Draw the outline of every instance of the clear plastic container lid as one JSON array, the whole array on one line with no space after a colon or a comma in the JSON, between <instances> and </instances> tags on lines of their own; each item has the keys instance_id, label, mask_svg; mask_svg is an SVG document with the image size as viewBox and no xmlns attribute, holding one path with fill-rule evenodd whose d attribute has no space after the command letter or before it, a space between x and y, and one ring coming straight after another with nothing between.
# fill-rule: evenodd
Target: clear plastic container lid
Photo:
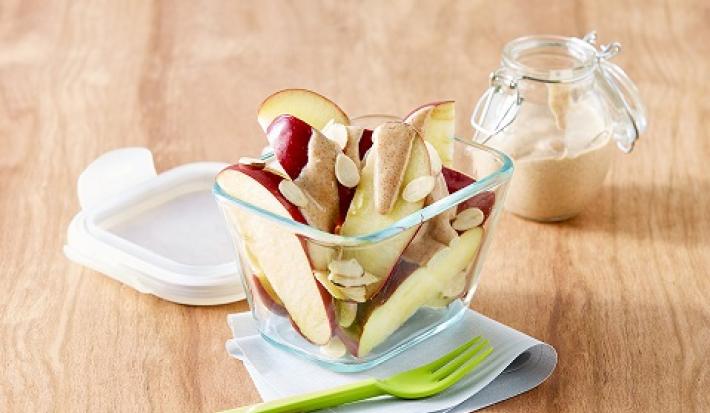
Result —
<instances>
[{"instance_id":1,"label":"clear plastic container lid","mask_svg":"<svg viewBox=\"0 0 710 413\"><path fill-rule=\"evenodd\" d=\"M215 175L227 165L223 163L209 162L189 163L157 175L150 151L144 148L125 148L108 152L91 163L80 176L78 182L78 196L82 210L76 215L69 225L64 253L69 259L100 272L137 290L177 303L195 305L216 305L242 300L245 296L230 235L211 191Z\"/></svg>"}]
</instances>

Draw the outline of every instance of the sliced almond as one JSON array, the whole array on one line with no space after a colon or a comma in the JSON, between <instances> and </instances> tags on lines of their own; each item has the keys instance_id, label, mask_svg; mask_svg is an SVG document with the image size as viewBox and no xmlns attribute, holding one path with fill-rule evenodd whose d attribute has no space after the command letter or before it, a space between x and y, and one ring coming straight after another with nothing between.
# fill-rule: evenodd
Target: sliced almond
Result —
<instances>
[{"instance_id":1,"label":"sliced almond","mask_svg":"<svg viewBox=\"0 0 710 413\"><path fill-rule=\"evenodd\" d=\"M304 207L308 204L308 200L303 192L294 182L290 180L284 179L279 183L278 188L280 193L290 202L295 205L299 207Z\"/></svg>"},{"instance_id":2,"label":"sliced almond","mask_svg":"<svg viewBox=\"0 0 710 413\"><path fill-rule=\"evenodd\" d=\"M314 271L314 276L320 283L328 292L331 296L342 301L349 298L343 293L341 288L331 282L328 278L328 274L323 271Z\"/></svg>"},{"instance_id":3,"label":"sliced almond","mask_svg":"<svg viewBox=\"0 0 710 413\"><path fill-rule=\"evenodd\" d=\"M363 273L363 275L359 277L349 277L334 273L330 273L327 278L333 283L339 286L346 287L355 287L368 285L377 282L378 278L371 274L367 273Z\"/></svg>"},{"instance_id":4,"label":"sliced almond","mask_svg":"<svg viewBox=\"0 0 710 413\"><path fill-rule=\"evenodd\" d=\"M363 285L367 285L375 283L379 281L379 278L378 278L374 275L370 273L365 272L361 278L365 284Z\"/></svg>"},{"instance_id":5,"label":"sliced almond","mask_svg":"<svg viewBox=\"0 0 710 413\"><path fill-rule=\"evenodd\" d=\"M355 258L352 258L348 260L334 260L329 263L328 268L331 273L337 274L346 277L354 278L358 278L362 276L364 272L363 268Z\"/></svg>"},{"instance_id":6,"label":"sliced almond","mask_svg":"<svg viewBox=\"0 0 710 413\"><path fill-rule=\"evenodd\" d=\"M328 276L328 280L340 287L358 287L364 285L361 279L363 277L349 277L345 276L335 273L330 273Z\"/></svg>"},{"instance_id":7,"label":"sliced almond","mask_svg":"<svg viewBox=\"0 0 710 413\"><path fill-rule=\"evenodd\" d=\"M341 150L345 148L347 144L348 140L348 131L345 125L331 121L323 128L322 132L324 136L333 141L339 146Z\"/></svg>"},{"instance_id":8,"label":"sliced almond","mask_svg":"<svg viewBox=\"0 0 710 413\"><path fill-rule=\"evenodd\" d=\"M287 180L291 179L290 178L279 163L274 161L267 164L266 165L263 169L264 171L269 172L282 177Z\"/></svg>"},{"instance_id":9,"label":"sliced almond","mask_svg":"<svg viewBox=\"0 0 710 413\"><path fill-rule=\"evenodd\" d=\"M330 341L325 345L320 347L321 353L331 358L340 358L346 354L346 348L344 344L340 338L336 337L332 337Z\"/></svg>"},{"instance_id":10,"label":"sliced almond","mask_svg":"<svg viewBox=\"0 0 710 413\"><path fill-rule=\"evenodd\" d=\"M452 223L453 228L458 231L465 231L472 228L476 227L482 224L484 220L485 216L482 210L478 208L474 207L465 210L459 213L456 217Z\"/></svg>"},{"instance_id":11,"label":"sliced almond","mask_svg":"<svg viewBox=\"0 0 710 413\"><path fill-rule=\"evenodd\" d=\"M425 141L425 145L427 149L429 156L432 174L434 176L438 175L442 169L442 162L440 157L437 151L431 143Z\"/></svg>"},{"instance_id":12,"label":"sliced almond","mask_svg":"<svg viewBox=\"0 0 710 413\"><path fill-rule=\"evenodd\" d=\"M339 182L345 187L352 188L358 185L360 178L360 174L356 165L352 159L342 153L339 153L336 159L335 168L335 175Z\"/></svg>"},{"instance_id":13,"label":"sliced almond","mask_svg":"<svg viewBox=\"0 0 710 413\"><path fill-rule=\"evenodd\" d=\"M366 288L363 286L359 286L357 287L346 287L342 288L342 292L347 296L347 298L353 301L361 303L366 301Z\"/></svg>"},{"instance_id":14,"label":"sliced almond","mask_svg":"<svg viewBox=\"0 0 710 413\"><path fill-rule=\"evenodd\" d=\"M239 164L257 167L261 168L265 167L266 163L265 161L260 159L248 157L241 157L238 162Z\"/></svg>"},{"instance_id":15,"label":"sliced almond","mask_svg":"<svg viewBox=\"0 0 710 413\"><path fill-rule=\"evenodd\" d=\"M435 185L435 180L433 176L425 175L414 179L407 184L402 194L403 199L408 202L416 202L425 198L433 189Z\"/></svg>"}]
</instances>

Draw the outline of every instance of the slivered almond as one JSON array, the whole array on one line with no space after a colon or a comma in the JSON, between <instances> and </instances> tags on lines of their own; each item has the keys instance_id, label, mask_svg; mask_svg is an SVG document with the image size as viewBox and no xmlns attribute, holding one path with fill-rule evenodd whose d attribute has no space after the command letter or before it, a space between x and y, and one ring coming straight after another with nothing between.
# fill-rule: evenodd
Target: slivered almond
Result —
<instances>
[{"instance_id":1,"label":"slivered almond","mask_svg":"<svg viewBox=\"0 0 710 413\"><path fill-rule=\"evenodd\" d=\"M332 337L330 341L325 345L321 346L320 349L321 353L331 358L340 358L346 354L346 348L344 344L340 338L336 337Z\"/></svg>"},{"instance_id":2,"label":"slivered almond","mask_svg":"<svg viewBox=\"0 0 710 413\"><path fill-rule=\"evenodd\" d=\"M331 273L338 274L345 277L358 278L362 276L364 272L363 268L355 258L352 258L348 260L333 260L328 264L328 268Z\"/></svg>"},{"instance_id":3,"label":"slivered almond","mask_svg":"<svg viewBox=\"0 0 710 413\"><path fill-rule=\"evenodd\" d=\"M290 179L286 173L278 162L269 162L263 169L264 171L269 172L282 177L285 179L289 180Z\"/></svg>"},{"instance_id":4,"label":"slivered almond","mask_svg":"<svg viewBox=\"0 0 710 413\"><path fill-rule=\"evenodd\" d=\"M435 180L433 176L427 175L416 178L409 182L402 193L402 197L405 201L412 202L416 202L425 198L433 189L435 185Z\"/></svg>"},{"instance_id":5,"label":"slivered almond","mask_svg":"<svg viewBox=\"0 0 710 413\"><path fill-rule=\"evenodd\" d=\"M328 279L333 283L339 286L346 287L355 287L368 285L377 282L378 278L371 274L367 273L363 273L363 275L359 277L349 277L345 276L335 273L329 273Z\"/></svg>"},{"instance_id":6,"label":"slivered almond","mask_svg":"<svg viewBox=\"0 0 710 413\"><path fill-rule=\"evenodd\" d=\"M326 289L329 294L335 298L340 300L344 300L348 298L342 291L341 287L338 286L331 282L330 281L326 272L317 270L313 272L314 276L322 286Z\"/></svg>"},{"instance_id":7,"label":"slivered almond","mask_svg":"<svg viewBox=\"0 0 710 413\"><path fill-rule=\"evenodd\" d=\"M266 162L260 159L248 157L241 157L238 162L239 164L257 167L259 168L263 168L266 164Z\"/></svg>"},{"instance_id":8,"label":"slivered almond","mask_svg":"<svg viewBox=\"0 0 710 413\"><path fill-rule=\"evenodd\" d=\"M442 162L440 157L437 151L431 143L425 141L425 145L429 156L432 174L434 176L438 175L442 169Z\"/></svg>"},{"instance_id":9,"label":"slivered almond","mask_svg":"<svg viewBox=\"0 0 710 413\"><path fill-rule=\"evenodd\" d=\"M365 272L361 278L363 280L364 284L365 285L367 285L372 284L380 280L377 277L370 273Z\"/></svg>"},{"instance_id":10,"label":"slivered almond","mask_svg":"<svg viewBox=\"0 0 710 413\"><path fill-rule=\"evenodd\" d=\"M458 231L465 231L472 228L476 227L482 224L484 220L485 216L482 210L478 208L474 207L465 210L459 213L456 217L452 223L453 228Z\"/></svg>"},{"instance_id":11,"label":"slivered almond","mask_svg":"<svg viewBox=\"0 0 710 413\"><path fill-rule=\"evenodd\" d=\"M290 202L295 205L299 207L303 207L308 204L308 200L303 192L294 182L290 180L284 179L279 183L278 188L281 194Z\"/></svg>"},{"instance_id":12,"label":"slivered almond","mask_svg":"<svg viewBox=\"0 0 710 413\"><path fill-rule=\"evenodd\" d=\"M345 187L352 188L358 185L360 179L360 175L357 167L352 159L342 153L337 155L335 166L335 174L338 181Z\"/></svg>"},{"instance_id":13,"label":"slivered almond","mask_svg":"<svg viewBox=\"0 0 710 413\"><path fill-rule=\"evenodd\" d=\"M357 302L365 302L366 289L363 285L358 287L348 287L342 288L342 292L351 300Z\"/></svg>"},{"instance_id":14,"label":"slivered almond","mask_svg":"<svg viewBox=\"0 0 710 413\"><path fill-rule=\"evenodd\" d=\"M331 121L323 128L322 132L324 136L333 141L343 150L346 146L348 141L348 131L345 125Z\"/></svg>"}]
</instances>

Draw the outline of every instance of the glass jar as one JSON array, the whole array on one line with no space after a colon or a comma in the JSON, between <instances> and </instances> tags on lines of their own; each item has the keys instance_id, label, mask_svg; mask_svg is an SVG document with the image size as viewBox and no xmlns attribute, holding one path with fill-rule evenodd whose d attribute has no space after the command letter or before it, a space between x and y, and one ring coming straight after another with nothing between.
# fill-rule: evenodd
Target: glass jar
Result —
<instances>
[{"instance_id":1,"label":"glass jar","mask_svg":"<svg viewBox=\"0 0 710 413\"><path fill-rule=\"evenodd\" d=\"M454 157L446 177L451 194L375 232L356 236L346 236L323 232L282 213L262 208L257 200L236 198L217 180L213 191L223 211L239 257L241 275L252 313L262 336L275 345L334 370L349 372L367 369L405 350L455 323L468 308L477 286L480 272L513 169L511 158L494 149L454 138ZM376 291L358 298L348 297L344 290L328 280L327 271L330 262L355 258L368 273L384 281ZM446 245L436 245L425 228L432 229L438 219L476 207L484 215L477 226L462 231ZM387 117L370 116L356 119L359 124L376 124ZM492 169L484 176L475 165L474 158L484 162ZM260 158L268 165L275 159L271 153Z\"/></svg>"},{"instance_id":2,"label":"glass jar","mask_svg":"<svg viewBox=\"0 0 710 413\"><path fill-rule=\"evenodd\" d=\"M490 86L478 102L471 119L476 132L474 140L501 150L514 159L516 169L505 205L507 210L526 218L542 221L560 221L576 216L597 193L612 163L614 142L623 152L629 153L646 126L645 112L635 86L620 68L607 61L620 52L620 44L614 43L595 49L596 36L593 32L582 38L555 36L532 36L515 39L504 46L501 67L491 75Z\"/></svg>"}]
</instances>

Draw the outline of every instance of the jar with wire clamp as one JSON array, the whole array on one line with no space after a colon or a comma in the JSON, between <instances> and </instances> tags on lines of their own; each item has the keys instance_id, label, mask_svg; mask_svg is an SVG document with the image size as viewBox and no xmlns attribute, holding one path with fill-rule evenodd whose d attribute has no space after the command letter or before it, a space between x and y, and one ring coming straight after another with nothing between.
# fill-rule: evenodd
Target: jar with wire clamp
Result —
<instances>
[{"instance_id":1,"label":"jar with wire clamp","mask_svg":"<svg viewBox=\"0 0 710 413\"><path fill-rule=\"evenodd\" d=\"M476 132L473 139L503 151L514 159L516 170L509 189L505 206L507 210L525 218L541 221L560 221L576 216L596 196L609 170L616 147L627 153L631 152L640 135L646 128L646 115L636 87L620 67L608 61L620 52L621 46L616 42L596 48L596 34L592 32L583 38L555 36L532 36L515 39L504 46L501 67L491 74L490 85L474 109L471 120ZM482 161L476 167L486 170L487 165Z\"/></svg>"}]
</instances>

